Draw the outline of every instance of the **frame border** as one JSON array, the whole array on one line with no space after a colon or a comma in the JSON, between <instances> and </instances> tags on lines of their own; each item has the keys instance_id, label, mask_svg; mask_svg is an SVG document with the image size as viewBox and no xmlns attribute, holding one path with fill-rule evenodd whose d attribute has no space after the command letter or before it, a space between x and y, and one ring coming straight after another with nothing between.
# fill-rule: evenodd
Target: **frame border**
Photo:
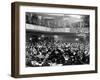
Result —
<instances>
[{"instance_id":1,"label":"frame border","mask_svg":"<svg viewBox=\"0 0 100 80\"><path fill-rule=\"evenodd\" d=\"M15 2L11 3L11 76L16 78L20 78L33 77L38 77L47 76L51 76L66 75L80 74L97 73L98 71L98 64L97 66L98 60L97 62L98 58L97 56L98 46L97 48L98 40L97 42L98 38L98 31L97 33L98 28L97 27L98 23L97 18L98 8L95 6L88 6L72 5L65 5L57 4L39 3L23 2ZM19 7L22 6L38 6L42 7L41 6L47 7L51 7L66 8L80 9L84 9L95 10L95 70L85 71L81 71L67 72L51 73L35 74L27 74L23 75L25 74L21 75L19 73L20 68L19 65L19 34L20 36L19 27L19 23L20 25L19 18L19 14L20 16L19 11Z\"/></svg>"}]
</instances>

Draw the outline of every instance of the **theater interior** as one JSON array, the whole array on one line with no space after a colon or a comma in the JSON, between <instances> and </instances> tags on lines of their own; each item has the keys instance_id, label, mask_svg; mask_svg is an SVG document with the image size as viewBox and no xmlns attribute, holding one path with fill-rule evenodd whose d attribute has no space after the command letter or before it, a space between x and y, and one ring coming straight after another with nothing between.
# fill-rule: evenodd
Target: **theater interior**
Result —
<instances>
[{"instance_id":1,"label":"theater interior","mask_svg":"<svg viewBox=\"0 0 100 80\"><path fill-rule=\"evenodd\" d=\"M76 65L85 64L89 64L89 15L64 14L44 13L40 13L26 12L26 48L26 66L29 67L33 67L48 66L59 65ZM59 54L59 56L55 56L58 55ZM57 52L58 54L56 54ZM47 57L48 56L50 57Z\"/></svg>"}]
</instances>

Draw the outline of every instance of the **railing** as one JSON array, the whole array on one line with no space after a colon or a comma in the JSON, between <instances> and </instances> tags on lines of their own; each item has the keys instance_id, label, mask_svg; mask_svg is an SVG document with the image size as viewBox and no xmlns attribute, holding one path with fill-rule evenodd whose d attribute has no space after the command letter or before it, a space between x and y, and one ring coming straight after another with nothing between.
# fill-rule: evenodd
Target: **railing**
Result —
<instances>
[{"instance_id":1,"label":"railing","mask_svg":"<svg viewBox=\"0 0 100 80\"><path fill-rule=\"evenodd\" d=\"M58 32L71 33L89 33L89 29L87 28L53 28L41 26L30 24L26 24L26 30L32 30L39 31L52 32Z\"/></svg>"}]
</instances>

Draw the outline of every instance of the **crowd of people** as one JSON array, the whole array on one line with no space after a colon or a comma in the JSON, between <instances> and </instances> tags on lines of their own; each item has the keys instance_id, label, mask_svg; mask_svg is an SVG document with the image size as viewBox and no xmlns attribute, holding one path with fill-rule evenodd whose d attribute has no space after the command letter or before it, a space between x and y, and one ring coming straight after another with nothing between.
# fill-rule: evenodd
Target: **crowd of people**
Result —
<instances>
[{"instance_id":1,"label":"crowd of people","mask_svg":"<svg viewBox=\"0 0 100 80\"><path fill-rule=\"evenodd\" d=\"M69 65L76 65L89 64L89 56L90 56L89 51L89 47L88 43L87 46L85 43L85 45L82 43L74 43L63 41L55 40L50 39L46 40L41 40L30 42L26 42L26 66L29 67L33 67L48 66L53 66L62 65L60 66Z\"/></svg>"},{"instance_id":2,"label":"crowd of people","mask_svg":"<svg viewBox=\"0 0 100 80\"><path fill-rule=\"evenodd\" d=\"M85 28L89 28L89 16L87 15L82 16L81 14L81 18L80 21L76 22L74 22L74 18L67 14L66 13L67 16L68 17L64 16L61 18L64 18L60 20L59 17L60 16L55 16L59 18L57 20L54 16L54 15L50 17L47 16L51 14L43 14L43 13L39 15L40 14L34 13L28 13L27 11L26 16L26 23L29 24L42 26L47 27L55 28L56 27L61 27L59 28L64 27L68 27L69 29L72 25L73 28L77 28L81 27ZM67 22L66 19L66 17L67 18ZM65 21L64 19L65 17ZM71 19L71 23L70 21ZM43 16L44 15L46 16Z\"/></svg>"},{"instance_id":3,"label":"crowd of people","mask_svg":"<svg viewBox=\"0 0 100 80\"><path fill-rule=\"evenodd\" d=\"M29 24L43 26L48 27L52 27L52 28L59 25L55 24L55 23L54 19L49 19L43 18L41 15L41 17L36 14L32 14L32 16L28 15L26 15L26 23Z\"/></svg>"}]
</instances>

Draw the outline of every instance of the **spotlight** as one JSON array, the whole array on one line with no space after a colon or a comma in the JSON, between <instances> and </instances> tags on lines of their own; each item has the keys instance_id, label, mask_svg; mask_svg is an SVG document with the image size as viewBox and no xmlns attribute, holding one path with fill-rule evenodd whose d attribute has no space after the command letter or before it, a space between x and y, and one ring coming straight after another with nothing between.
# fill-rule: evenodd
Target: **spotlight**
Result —
<instances>
[{"instance_id":1,"label":"spotlight","mask_svg":"<svg viewBox=\"0 0 100 80\"><path fill-rule=\"evenodd\" d=\"M76 37L75 41L79 41L78 37L77 39Z\"/></svg>"},{"instance_id":2,"label":"spotlight","mask_svg":"<svg viewBox=\"0 0 100 80\"><path fill-rule=\"evenodd\" d=\"M39 41L41 38L42 37L38 37Z\"/></svg>"},{"instance_id":3,"label":"spotlight","mask_svg":"<svg viewBox=\"0 0 100 80\"><path fill-rule=\"evenodd\" d=\"M56 35L54 35L54 38L58 38L58 36Z\"/></svg>"},{"instance_id":4,"label":"spotlight","mask_svg":"<svg viewBox=\"0 0 100 80\"><path fill-rule=\"evenodd\" d=\"M29 40L31 41L32 39L30 36Z\"/></svg>"},{"instance_id":5,"label":"spotlight","mask_svg":"<svg viewBox=\"0 0 100 80\"><path fill-rule=\"evenodd\" d=\"M44 35L41 35L41 37L44 37Z\"/></svg>"}]
</instances>

